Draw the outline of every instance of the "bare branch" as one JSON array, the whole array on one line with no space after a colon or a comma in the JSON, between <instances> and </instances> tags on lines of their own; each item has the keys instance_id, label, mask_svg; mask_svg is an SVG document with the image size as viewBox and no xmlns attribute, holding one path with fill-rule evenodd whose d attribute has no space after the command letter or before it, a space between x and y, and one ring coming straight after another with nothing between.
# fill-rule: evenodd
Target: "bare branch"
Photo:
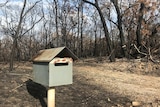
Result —
<instances>
[{"instance_id":1,"label":"bare branch","mask_svg":"<svg viewBox=\"0 0 160 107\"><path fill-rule=\"evenodd\" d=\"M26 6L26 0L24 0L23 8L22 9L20 14L20 18L18 24L15 34L15 39L18 38L19 33L20 31L23 18L23 14Z\"/></svg>"},{"instance_id":2,"label":"bare branch","mask_svg":"<svg viewBox=\"0 0 160 107\"><path fill-rule=\"evenodd\" d=\"M21 36L23 36L28 32L38 23L45 17L43 15L39 20L32 25L28 30L24 32Z\"/></svg>"},{"instance_id":3,"label":"bare branch","mask_svg":"<svg viewBox=\"0 0 160 107\"><path fill-rule=\"evenodd\" d=\"M107 19L114 24L118 27L118 24L112 20L111 19Z\"/></svg>"},{"instance_id":4,"label":"bare branch","mask_svg":"<svg viewBox=\"0 0 160 107\"><path fill-rule=\"evenodd\" d=\"M36 2L24 13L23 17L25 17L27 13L35 7L38 3L42 1L43 0L40 0Z\"/></svg>"},{"instance_id":5,"label":"bare branch","mask_svg":"<svg viewBox=\"0 0 160 107\"><path fill-rule=\"evenodd\" d=\"M8 2L8 0L4 3L1 3L0 6L1 7L5 6Z\"/></svg>"},{"instance_id":6,"label":"bare branch","mask_svg":"<svg viewBox=\"0 0 160 107\"><path fill-rule=\"evenodd\" d=\"M129 6L123 13L121 16L123 17L127 11L135 6L137 6L137 4L132 4L134 5Z\"/></svg>"},{"instance_id":7,"label":"bare branch","mask_svg":"<svg viewBox=\"0 0 160 107\"><path fill-rule=\"evenodd\" d=\"M152 49L148 48L148 54L144 53L145 52L140 52L140 51L134 43L133 45L138 52L139 53L143 55L148 56L149 54L149 59L154 63L159 63L159 61L155 61L152 56L151 54L151 50Z\"/></svg>"},{"instance_id":8,"label":"bare branch","mask_svg":"<svg viewBox=\"0 0 160 107\"><path fill-rule=\"evenodd\" d=\"M143 52L140 52L140 51L135 44L133 44L134 48L138 51L137 52L143 55L147 55L145 56L149 55Z\"/></svg>"},{"instance_id":9,"label":"bare branch","mask_svg":"<svg viewBox=\"0 0 160 107\"><path fill-rule=\"evenodd\" d=\"M152 56L151 53L151 49L149 47L148 51L150 60L154 63L159 63L159 61L155 61Z\"/></svg>"},{"instance_id":10,"label":"bare branch","mask_svg":"<svg viewBox=\"0 0 160 107\"><path fill-rule=\"evenodd\" d=\"M94 6L97 5L91 2L86 0L81 0Z\"/></svg>"}]
</instances>

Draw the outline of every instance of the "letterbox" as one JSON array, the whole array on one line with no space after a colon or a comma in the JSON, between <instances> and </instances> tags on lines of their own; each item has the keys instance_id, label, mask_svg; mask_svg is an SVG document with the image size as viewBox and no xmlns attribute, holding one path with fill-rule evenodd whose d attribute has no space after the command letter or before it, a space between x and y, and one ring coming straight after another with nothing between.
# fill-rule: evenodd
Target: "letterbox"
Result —
<instances>
[{"instance_id":1,"label":"letterbox","mask_svg":"<svg viewBox=\"0 0 160 107\"><path fill-rule=\"evenodd\" d=\"M47 49L39 51L37 55L33 58L33 80L38 83L49 87L58 86L72 84L73 80L73 69L72 71L73 65L73 61L79 58L75 55L66 47L58 47L60 48L55 48Z\"/></svg>"}]
</instances>

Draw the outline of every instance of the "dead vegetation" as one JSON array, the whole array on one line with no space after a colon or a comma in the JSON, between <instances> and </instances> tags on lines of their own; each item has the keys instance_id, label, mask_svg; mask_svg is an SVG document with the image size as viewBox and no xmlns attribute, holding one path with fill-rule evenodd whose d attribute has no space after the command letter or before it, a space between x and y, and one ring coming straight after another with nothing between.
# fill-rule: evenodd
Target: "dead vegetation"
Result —
<instances>
[{"instance_id":1,"label":"dead vegetation","mask_svg":"<svg viewBox=\"0 0 160 107\"><path fill-rule=\"evenodd\" d=\"M124 59L117 60L117 62L110 63L104 59L101 63L95 59L88 59L81 61L75 62L74 67L74 81L72 85L56 87L56 106L59 107L130 107L134 106L147 107L160 107L160 77L159 79L160 73L160 64L155 64L151 62L142 62L138 60L134 60L128 61ZM47 89L41 85L37 84L32 81L32 64L29 62L24 62L20 63L16 63L15 66L16 66L13 72L8 72L8 64L0 63L0 76L1 80L0 85L1 90L0 93L0 106L3 107L25 107L46 107L47 95L46 96Z\"/></svg>"}]
</instances>

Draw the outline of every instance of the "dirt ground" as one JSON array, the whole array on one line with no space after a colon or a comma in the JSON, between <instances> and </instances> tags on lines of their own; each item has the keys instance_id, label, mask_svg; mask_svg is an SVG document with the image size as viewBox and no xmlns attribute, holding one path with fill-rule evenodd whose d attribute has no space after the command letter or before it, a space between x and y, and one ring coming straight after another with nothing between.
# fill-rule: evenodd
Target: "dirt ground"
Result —
<instances>
[{"instance_id":1,"label":"dirt ground","mask_svg":"<svg viewBox=\"0 0 160 107\"><path fill-rule=\"evenodd\" d=\"M135 103L139 103L140 107L160 107L160 64L154 64L151 62L142 62L138 60L131 60L129 61L121 59L113 63L109 63L108 61L98 62L94 59L88 59L79 61L74 63L73 75L73 84L69 85L56 87L56 107L132 107ZM0 107L47 107L47 89L41 85L37 84L32 81L32 62L22 62L20 63L16 63L14 71L10 72L8 70L8 64L0 63L0 79L1 77L0 86Z\"/></svg>"}]
</instances>

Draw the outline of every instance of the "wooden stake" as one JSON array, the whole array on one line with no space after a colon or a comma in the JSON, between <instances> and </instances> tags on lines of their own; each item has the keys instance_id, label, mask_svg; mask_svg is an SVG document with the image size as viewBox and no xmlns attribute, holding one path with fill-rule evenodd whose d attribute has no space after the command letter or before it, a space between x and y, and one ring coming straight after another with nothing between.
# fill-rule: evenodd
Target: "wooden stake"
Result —
<instances>
[{"instance_id":1,"label":"wooden stake","mask_svg":"<svg viewBox=\"0 0 160 107\"><path fill-rule=\"evenodd\" d=\"M55 89L53 88L49 88L48 91L48 107L55 107Z\"/></svg>"}]
</instances>

